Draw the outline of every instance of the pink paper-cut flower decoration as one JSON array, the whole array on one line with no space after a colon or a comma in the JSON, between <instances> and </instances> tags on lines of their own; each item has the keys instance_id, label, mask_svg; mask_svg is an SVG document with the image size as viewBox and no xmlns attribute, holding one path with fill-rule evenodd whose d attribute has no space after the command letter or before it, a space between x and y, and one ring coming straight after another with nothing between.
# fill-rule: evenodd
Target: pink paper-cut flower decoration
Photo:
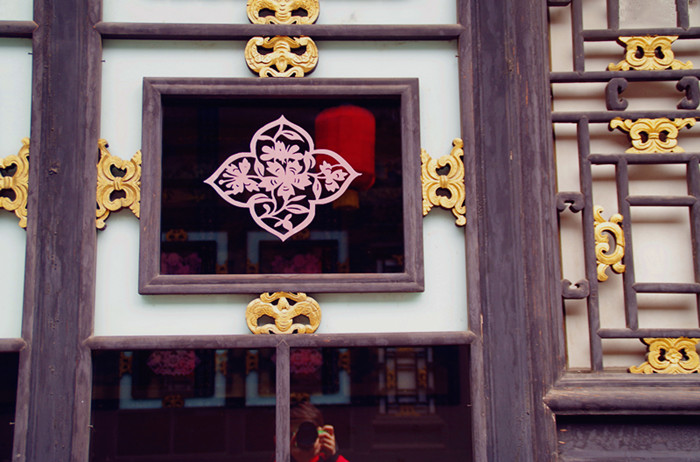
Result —
<instances>
[{"instance_id":1,"label":"pink paper-cut flower decoration","mask_svg":"<svg viewBox=\"0 0 700 462\"><path fill-rule=\"evenodd\" d=\"M256 132L251 140L249 152L241 152L231 156L205 181L227 202L237 207L248 208L253 219L260 227L284 241L310 224L314 218L316 206L329 203L341 196L359 175L341 155L326 149L315 149L313 141L306 130L288 121L283 115L276 120L265 125ZM321 164L317 165L317 156L322 156Z\"/></svg>"}]
</instances>

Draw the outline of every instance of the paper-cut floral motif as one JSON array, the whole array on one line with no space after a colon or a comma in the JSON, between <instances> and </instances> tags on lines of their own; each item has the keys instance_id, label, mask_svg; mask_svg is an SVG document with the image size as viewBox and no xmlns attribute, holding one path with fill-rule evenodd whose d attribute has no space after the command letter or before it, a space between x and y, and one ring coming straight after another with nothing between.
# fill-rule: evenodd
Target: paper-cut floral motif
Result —
<instances>
[{"instance_id":1,"label":"paper-cut floral motif","mask_svg":"<svg viewBox=\"0 0 700 462\"><path fill-rule=\"evenodd\" d=\"M359 174L338 153L325 149L315 149L313 141L306 130L282 117L265 125L254 134L250 144L250 152L241 152L231 156L205 181L227 202L237 207L248 208L253 219L262 228L284 241L310 224L314 218L316 206L329 203L341 196Z\"/></svg>"}]
</instances>

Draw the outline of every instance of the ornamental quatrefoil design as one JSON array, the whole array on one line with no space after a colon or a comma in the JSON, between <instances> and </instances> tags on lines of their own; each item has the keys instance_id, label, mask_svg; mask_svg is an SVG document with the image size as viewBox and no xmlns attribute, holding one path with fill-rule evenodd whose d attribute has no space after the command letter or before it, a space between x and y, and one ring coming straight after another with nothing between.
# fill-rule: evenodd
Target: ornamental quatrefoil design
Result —
<instances>
[{"instance_id":1,"label":"ornamental quatrefoil design","mask_svg":"<svg viewBox=\"0 0 700 462\"><path fill-rule=\"evenodd\" d=\"M284 241L310 224L314 218L316 206L329 203L340 197L359 175L341 155L326 149L315 149L313 140L306 130L282 117L265 125L255 133L250 143L250 151L233 154L205 181L227 202L237 207L248 208L253 219L260 227Z\"/></svg>"}]
</instances>

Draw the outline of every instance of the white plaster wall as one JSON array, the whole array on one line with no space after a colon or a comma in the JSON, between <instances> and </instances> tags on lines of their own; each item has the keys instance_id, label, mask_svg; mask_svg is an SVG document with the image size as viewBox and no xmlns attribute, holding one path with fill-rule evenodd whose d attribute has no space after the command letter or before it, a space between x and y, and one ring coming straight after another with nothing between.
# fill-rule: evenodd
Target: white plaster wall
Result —
<instances>
[{"instance_id":1,"label":"white plaster wall","mask_svg":"<svg viewBox=\"0 0 700 462\"><path fill-rule=\"evenodd\" d=\"M2 107L0 114L0 158L16 155L22 146L21 139L30 136L31 89L31 41L27 39L0 39L0 100ZM16 338L21 336L21 326L24 283L26 231L18 226L19 219L13 213L0 208L0 291L3 295L0 299L0 338ZM0 12L5 4L0 1Z\"/></svg>"},{"instance_id":2,"label":"white plaster wall","mask_svg":"<svg viewBox=\"0 0 700 462\"><path fill-rule=\"evenodd\" d=\"M27 21L33 19L33 1L29 0L0 0L0 20Z\"/></svg>"},{"instance_id":3,"label":"white plaster wall","mask_svg":"<svg viewBox=\"0 0 700 462\"><path fill-rule=\"evenodd\" d=\"M447 24L456 22L456 9L454 0L393 0L373 1L321 0L318 24ZM242 0L190 0L186 2L179 0L104 0L103 17L105 21L122 22L152 22L197 23L249 23L246 13L246 2Z\"/></svg>"},{"instance_id":4,"label":"white plaster wall","mask_svg":"<svg viewBox=\"0 0 700 462\"><path fill-rule=\"evenodd\" d=\"M690 244L689 212L687 208L632 207L632 213L635 279L639 282L694 282ZM659 295L646 294L638 296L640 328L698 326L698 319L695 297L688 295ZM685 167L652 165L630 167L630 195L687 195ZM620 0L621 27L675 27L675 8L673 0ZM580 191L575 125L571 124L555 124L555 139L559 191ZM631 83L622 96L629 101L628 110L673 110L684 95L675 89L675 82L655 82L651 83ZM568 300L565 307L569 367L574 368L589 368L587 311L585 301ZM563 277L574 282L584 278L581 224L581 215L567 212L560 215ZM605 111L605 83L571 85L556 84L553 90L555 111ZM570 16L568 8L550 8L552 69L556 71L572 71ZM601 328L621 328L625 326L623 304L622 277L608 270L609 280L600 284L600 304ZM609 340L603 342L605 368L624 368L642 363L647 349L636 339ZM603 206L605 219L618 212L613 166L594 166L593 203ZM589 42L585 44L586 71L606 70L608 63L616 63L623 59L625 49L614 42ZM605 124L591 124L591 151L599 153L620 153L630 147L626 135L620 131L610 132ZM604 0L584 1L584 23L586 28L606 28ZM700 41L690 40L675 43L673 47L677 59L698 63L700 58ZM679 144L688 152L700 152L700 125L689 130L684 128L679 135ZM700 18L700 4L693 0L690 4L691 19L696 27Z\"/></svg>"},{"instance_id":5,"label":"white plaster wall","mask_svg":"<svg viewBox=\"0 0 700 462\"><path fill-rule=\"evenodd\" d=\"M109 217L106 230L98 234L98 259L95 335L224 334L248 334L244 316L246 304L253 299L244 295L140 296L137 290L139 222L127 210ZM426 292L415 294L309 294L319 301L324 313L319 333L401 332L466 330L467 326L464 230L456 227L451 212L436 209L423 221L426 277ZM104 50L101 136L109 141L112 154L128 159L141 147L141 98L143 77L252 77L243 58L244 42L170 42L106 41ZM460 136L456 43L342 42L321 42L319 64L312 77L416 77L420 79L421 145L435 157L449 153L452 139Z\"/></svg>"}]
</instances>

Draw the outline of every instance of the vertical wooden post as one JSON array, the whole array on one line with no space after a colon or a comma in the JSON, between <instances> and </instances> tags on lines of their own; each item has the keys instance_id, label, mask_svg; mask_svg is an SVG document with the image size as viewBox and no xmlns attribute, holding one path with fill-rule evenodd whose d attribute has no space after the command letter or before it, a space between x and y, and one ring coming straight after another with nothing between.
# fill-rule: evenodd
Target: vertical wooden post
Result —
<instances>
[{"instance_id":1,"label":"vertical wooden post","mask_svg":"<svg viewBox=\"0 0 700 462\"><path fill-rule=\"evenodd\" d=\"M467 207L477 211L478 246L467 246L478 252L478 268L469 267L469 272L478 271L480 276L470 276L478 285L481 317L473 328L482 338L471 347L480 356L474 359L476 382L482 386L485 429L476 435L477 451L485 451L485 461L543 461L556 459L556 434L553 415L541 400L564 366L562 327L558 283L558 250L557 246L554 165L552 157L548 75L547 3L539 0L481 1L472 3L473 22L472 63L474 98L474 197ZM478 446L479 435L486 439L485 447Z\"/></svg>"},{"instance_id":2,"label":"vertical wooden post","mask_svg":"<svg viewBox=\"0 0 700 462\"><path fill-rule=\"evenodd\" d=\"M290 356L290 346L284 339L277 344L276 351L276 447L275 453L277 462L288 462L290 459Z\"/></svg>"},{"instance_id":3,"label":"vertical wooden post","mask_svg":"<svg viewBox=\"0 0 700 462\"><path fill-rule=\"evenodd\" d=\"M99 114L101 39L91 26L101 15L101 1L91 0L34 0L34 18L38 26L33 38L33 96L30 156L29 192L23 336L29 346L22 351L13 460L38 462L83 461L88 460L91 383L91 351L82 342L91 334L93 323L96 231L95 224L96 169Z\"/></svg>"}]
</instances>

